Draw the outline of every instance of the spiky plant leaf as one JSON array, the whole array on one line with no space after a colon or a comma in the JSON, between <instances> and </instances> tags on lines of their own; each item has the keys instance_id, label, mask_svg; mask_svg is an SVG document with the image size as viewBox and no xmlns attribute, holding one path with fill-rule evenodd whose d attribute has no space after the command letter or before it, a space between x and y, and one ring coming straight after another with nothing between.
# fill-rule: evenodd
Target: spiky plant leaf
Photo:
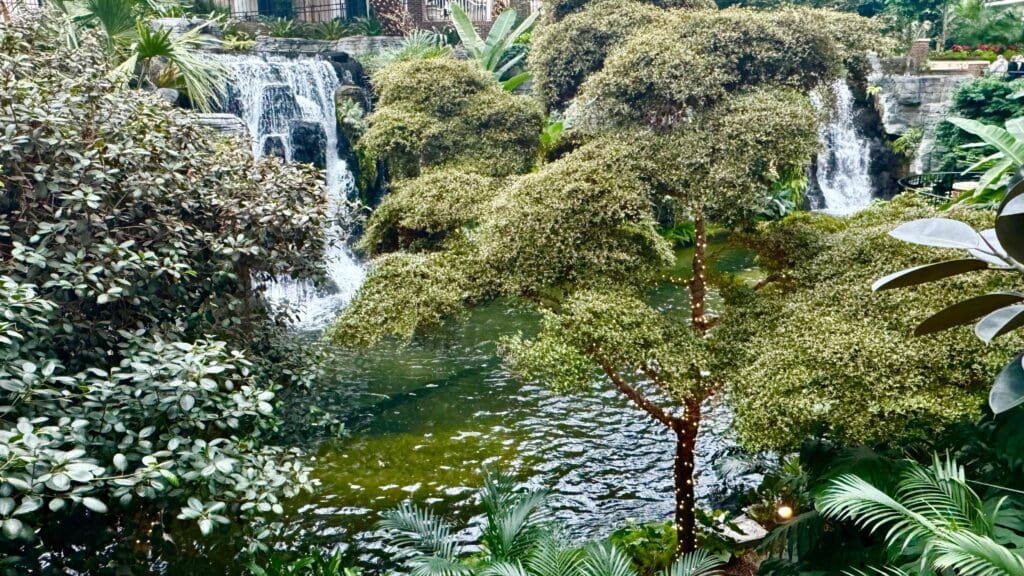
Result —
<instances>
[{"instance_id":1,"label":"spiky plant leaf","mask_svg":"<svg viewBox=\"0 0 1024 576\"><path fill-rule=\"evenodd\" d=\"M581 576L636 576L636 572L630 559L617 547L611 544L590 545L587 549L585 558L582 563Z\"/></svg>"},{"instance_id":2,"label":"spiky plant leaf","mask_svg":"<svg viewBox=\"0 0 1024 576\"><path fill-rule=\"evenodd\" d=\"M398 548L451 561L456 559L459 551L453 538L451 526L433 513L409 503L404 503L397 508L383 513L377 525L379 529L393 532L392 541Z\"/></svg>"}]
</instances>

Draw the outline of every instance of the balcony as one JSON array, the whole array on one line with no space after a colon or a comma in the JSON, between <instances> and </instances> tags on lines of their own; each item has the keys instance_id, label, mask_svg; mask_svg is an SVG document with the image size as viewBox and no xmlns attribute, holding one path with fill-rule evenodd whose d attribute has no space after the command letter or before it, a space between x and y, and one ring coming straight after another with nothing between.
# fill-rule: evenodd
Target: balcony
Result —
<instances>
[{"instance_id":1,"label":"balcony","mask_svg":"<svg viewBox=\"0 0 1024 576\"><path fill-rule=\"evenodd\" d=\"M429 22L446 22L450 20L451 14L451 5L453 1L457 3L470 18L474 22L492 22L493 16L494 0L429 0L425 0L425 19Z\"/></svg>"}]
</instances>

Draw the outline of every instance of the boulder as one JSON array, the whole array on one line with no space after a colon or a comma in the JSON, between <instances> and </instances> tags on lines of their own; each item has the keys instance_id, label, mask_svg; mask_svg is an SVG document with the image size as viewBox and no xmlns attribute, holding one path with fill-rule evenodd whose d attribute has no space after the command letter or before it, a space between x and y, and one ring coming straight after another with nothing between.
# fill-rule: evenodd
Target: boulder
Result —
<instances>
[{"instance_id":1,"label":"boulder","mask_svg":"<svg viewBox=\"0 0 1024 576\"><path fill-rule=\"evenodd\" d=\"M309 163L321 169L326 168L327 138L323 126L316 122L298 120L290 122L289 133L289 140L291 144L292 154L291 161Z\"/></svg>"},{"instance_id":2,"label":"boulder","mask_svg":"<svg viewBox=\"0 0 1024 576\"><path fill-rule=\"evenodd\" d=\"M248 130L246 124L238 117L232 114L222 113L196 113L195 117L198 123L208 127L218 133L228 137L238 139L248 143Z\"/></svg>"},{"instance_id":3,"label":"boulder","mask_svg":"<svg viewBox=\"0 0 1024 576\"><path fill-rule=\"evenodd\" d=\"M276 156L283 159L287 159L287 149L283 137L280 135L271 135L264 138L262 145L261 156Z\"/></svg>"},{"instance_id":4,"label":"boulder","mask_svg":"<svg viewBox=\"0 0 1024 576\"><path fill-rule=\"evenodd\" d=\"M161 98L173 105L178 104L181 94L178 90L171 88L158 88L155 93Z\"/></svg>"}]
</instances>

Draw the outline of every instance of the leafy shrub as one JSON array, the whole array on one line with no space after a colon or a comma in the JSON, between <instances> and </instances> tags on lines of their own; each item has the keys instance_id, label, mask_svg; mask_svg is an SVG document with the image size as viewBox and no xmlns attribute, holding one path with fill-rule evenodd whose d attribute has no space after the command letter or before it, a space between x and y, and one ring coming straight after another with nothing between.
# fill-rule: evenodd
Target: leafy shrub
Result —
<instances>
[{"instance_id":1,"label":"leafy shrub","mask_svg":"<svg viewBox=\"0 0 1024 576\"><path fill-rule=\"evenodd\" d=\"M152 95L117 88L92 39L71 50L51 26L0 28L0 122L6 127L0 139L0 343L0 541L0 549L15 555L41 522L58 522L69 513L103 514L115 508L158 517L165 512L194 524L205 534L236 516L255 522L281 512L280 499L310 485L307 469L296 453L270 443L276 425L274 399L281 387L306 381L301 347L280 348L286 333L261 300L254 283L285 273L297 278L322 278L324 194L316 172L269 159L256 161L238 145L221 141Z\"/></svg>"},{"instance_id":2,"label":"leafy shrub","mask_svg":"<svg viewBox=\"0 0 1024 576\"><path fill-rule=\"evenodd\" d=\"M536 158L544 117L531 99L506 93L490 74L475 64L445 57L392 63L375 74L372 79L380 100L377 109L370 117L371 125L357 145L371 158L387 161L392 178L414 177L423 169L444 164L461 166L468 171L493 176L502 176L529 170Z\"/></svg>"},{"instance_id":3,"label":"leafy shrub","mask_svg":"<svg viewBox=\"0 0 1024 576\"><path fill-rule=\"evenodd\" d=\"M1024 85L1021 81L1008 82L1002 79L986 77L969 81L959 87L954 95L949 115L978 121L983 123L1002 126L1009 119L1024 115L1024 100L1012 97ZM976 140L959 128L948 122L941 122L936 129L936 148L939 154L939 171L961 171L977 160L992 153L994 149L990 147L964 149L958 148Z\"/></svg>"}]
</instances>

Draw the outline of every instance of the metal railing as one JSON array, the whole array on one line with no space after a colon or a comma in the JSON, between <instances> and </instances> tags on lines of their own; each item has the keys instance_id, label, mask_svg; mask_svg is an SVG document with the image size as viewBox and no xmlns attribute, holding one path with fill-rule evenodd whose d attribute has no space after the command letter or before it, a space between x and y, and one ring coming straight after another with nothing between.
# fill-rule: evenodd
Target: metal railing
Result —
<instances>
[{"instance_id":1,"label":"metal railing","mask_svg":"<svg viewBox=\"0 0 1024 576\"><path fill-rule=\"evenodd\" d=\"M433 22L445 22L451 19L451 5L453 1L457 3L470 18L474 22L490 22L492 19L494 0L425 0L425 9L424 14L426 21Z\"/></svg>"},{"instance_id":2,"label":"metal railing","mask_svg":"<svg viewBox=\"0 0 1024 576\"><path fill-rule=\"evenodd\" d=\"M953 187L954 183L966 180L977 180L983 174L979 172L964 173L959 172L931 172L911 175L897 181L903 190L912 191L928 198L934 202L944 202L954 198L954 191Z\"/></svg>"},{"instance_id":3,"label":"metal railing","mask_svg":"<svg viewBox=\"0 0 1024 576\"><path fill-rule=\"evenodd\" d=\"M315 0L274 1L264 0L228 0L222 4L229 12L231 17L238 20L256 20L267 17L274 18L287 18L305 22L318 23L346 17L346 4L342 2L334 2L326 3Z\"/></svg>"}]
</instances>

